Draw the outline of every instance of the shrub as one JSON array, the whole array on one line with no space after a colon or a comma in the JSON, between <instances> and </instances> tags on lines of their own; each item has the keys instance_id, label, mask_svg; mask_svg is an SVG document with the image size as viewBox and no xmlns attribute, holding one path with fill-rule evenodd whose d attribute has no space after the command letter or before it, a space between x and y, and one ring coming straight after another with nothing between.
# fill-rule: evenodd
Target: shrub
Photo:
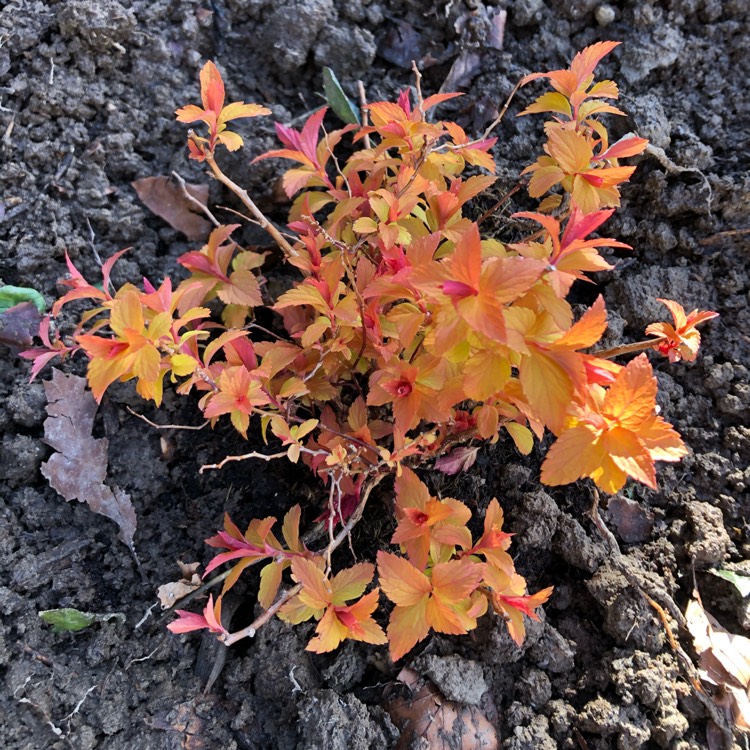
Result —
<instances>
[{"instance_id":1,"label":"shrub","mask_svg":"<svg viewBox=\"0 0 750 750\"><path fill-rule=\"evenodd\" d=\"M233 568L223 584L225 593L249 565L261 564L259 602L265 612L250 626L231 634L221 622L221 595L199 615L182 611L169 628L177 633L207 627L228 644L250 635L274 614L291 623L318 621L308 650L329 652L347 638L390 646L391 657L398 660L431 630L458 635L470 631L489 608L503 617L517 643L525 636L523 619L548 598L551 588L531 595L513 565L499 501L489 501L480 538L471 538L469 507L455 498L434 498L414 470L433 464L449 474L470 468L481 444L509 437L523 455L548 431L556 437L541 468L541 482L560 486L588 476L604 492L616 493L630 477L655 489L655 461L677 461L687 452L681 438L656 409L656 382L645 349L673 360L694 359L700 339L694 326L716 314L696 311L687 316L678 303L666 300L675 322L649 325L649 340L608 351L592 351L606 329L607 315L601 295L577 320L568 298L573 283L613 266L599 254L601 248L629 248L617 240L592 236L619 206L620 188L635 170L619 161L642 153L648 142L630 135L611 144L601 115L622 115L610 102L619 96L613 81L594 82L594 68L617 44L603 41L577 54L569 69L526 76L515 89L544 77L553 86L521 114L548 113L542 155L521 174L531 199L542 199L536 211L515 213L518 240L507 244L481 234L482 218L473 220L466 204L495 183L493 123L480 138L470 138L456 122L429 119L436 106L460 94L422 95L418 73L415 102L406 90L395 101L367 105L368 122L329 132L322 127L326 109L317 110L300 130L276 124L282 147L260 156L292 161L282 180L291 204L288 232L277 229L216 163L219 146L237 151L244 141L228 124L271 112L258 104L226 103L219 70L209 61L201 72L201 103L177 110L179 122L205 124L208 134L188 133L189 157L205 164L271 235L299 276L292 288L269 301L260 272L265 256L241 247L235 239L238 224L216 226L205 245L178 259L190 275L174 289L171 280L112 290L109 275L120 252L104 264L102 288L89 284L69 261L69 291L54 304L53 315L74 299L95 300L67 342L50 340L48 319L43 324L44 347L25 354L34 360L34 376L48 359L81 350L89 357L88 380L97 400L113 382L135 380L138 394L160 405L165 375L178 382L177 393L199 392L199 409L212 424L226 415L244 438L252 425L281 450L226 457L215 469L231 460L284 458L305 463L327 489L326 544L313 552L300 539L301 508L296 504L284 518L279 539L274 518L254 519L244 533L229 519L208 544L221 550L205 573L231 561ZM365 561L334 573L333 554L360 518L374 487L386 476L395 476L396 554L382 550L377 556L378 587L369 590L376 566ZM386 633L374 619L380 588L393 605ZM263 305L276 312L281 326L269 331L258 325L254 311ZM351 137L354 148L345 160L336 155L338 144ZM611 357L644 350L623 366ZM278 592L287 569L295 585ZM222 324L212 321L212 309L220 309Z\"/></svg>"}]
</instances>

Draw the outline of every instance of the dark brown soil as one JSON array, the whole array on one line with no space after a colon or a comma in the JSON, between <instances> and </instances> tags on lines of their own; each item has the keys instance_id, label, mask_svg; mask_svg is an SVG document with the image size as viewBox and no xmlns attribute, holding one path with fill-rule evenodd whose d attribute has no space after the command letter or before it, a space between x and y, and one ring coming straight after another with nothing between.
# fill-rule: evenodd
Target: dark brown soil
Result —
<instances>
[{"instance_id":1,"label":"dark brown soil","mask_svg":"<svg viewBox=\"0 0 750 750\"><path fill-rule=\"evenodd\" d=\"M668 594L683 608L692 587L693 565L708 609L735 631L750 626L750 610L726 583L702 571L750 558L748 487L750 483L750 325L748 263L750 216L750 35L747 0L626 1L604 5L595 0L508 0L503 50L480 47L459 107L469 127L480 128L523 73L565 66L576 50L603 38L624 42L602 66L622 87L622 105L631 117L613 127L619 133L637 131L665 154L645 156L607 233L632 244L636 251L600 280L615 332L634 341L650 320L663 319L659 296L722 313L706 330L704 354L695 365L658 365L663 410L693 450L680 465L659 468L659 492L629 486L623 494L643 509L625 524L628 506L620 501L603 514L625 553L627 576L585 513L591 499L586 485L551 491L539 487L537 463L525 463L506 444L483 452L471 474L433 482L481 509L494 494L502 500L515 538L516 562L532 588L556 586L542 623L531 623L524 649L515 648L501 622L488 620L471 638L432 637L405 659L455 699L480 703L508 750L706 748L705 712L692 695L658 620L632 583ZM45 393L41 382L28 383L28 365L4 349L0 363L0 676L0 743L3 748L148 749L186 748L339 750L394 747L399 735L380 705L397 672L384 664L383 650L348 644L333 656L317 657L303 651L309 631L272 622L254 641L228 652L225 668L208 694L195 673L201 637L172 637L153 616L143 621L158 585L176 578L176 562L211 559L202 540L220 526L225 509L240 522L302 503L308 521L318 510L303 473L248 464L200 477L197 468L244 447L230 430L158 433L126 412L126 405L154 416L126 384L113 390L100 411L100 433L110 439L110 481L132 494L138 517L136 548L148 579L144 582L112 523L51 490L38 470L50 449L42 442ZM426 63L424 88L437 91L462 49L485 37L488 13L481 2L405 0L8 0L0 12L0 277L3 283L37 288L53 301L65 251L93 278L97 268L92 245L103 258L129 245L134 248L117 266L115 282L162 279L189 245L138 201L130 181L176 170L191 182L205 179L185 155L184 130L171 116L176 107L196 99L197 70L208 57L223 65L232 98L270 103L278 120L296 123L320 103L322 65L331 65L349 90L362 77L371 100L393 96L412 81L408 63L415 55ZM507 187L539 149L540 121L515 119L518 101L499 131L500 188ZM273 181L282 165L272 160L250 168L249 157L274 143L270 122L252 121L253 144L227 167L272 211ZM54 635L37 612L64 606L125 616L77 633ZM175 423L197 422L194 405L168 395L162 419ZM376 529L381 508L375 502L365 523ZM240 605L235 623L250 621L251 608ZM162 454L161 436L174 443L171 459ZM228 200L212 185L213 204Z\"/></svg>"}]
</instances>

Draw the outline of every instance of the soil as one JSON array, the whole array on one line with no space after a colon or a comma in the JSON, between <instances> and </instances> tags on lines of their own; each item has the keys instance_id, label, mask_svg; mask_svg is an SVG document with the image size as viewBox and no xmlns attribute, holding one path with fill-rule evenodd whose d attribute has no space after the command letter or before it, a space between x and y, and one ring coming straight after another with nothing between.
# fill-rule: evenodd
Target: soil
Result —
<instances>
[{"instance_id":1,"label":"soil","mask_svg":"<svg viewBox=\"0 0 750 750\"><path fill-rule=\"evenodd\" d=\"M434 487L483 509L491 496L500 498L515 536L515 557L532 590L554 584L556 592L520 650L511 642L501 621L487 619L470 638L431 637L403 661L452 700L476 706L492 721L506 750L667 748L683 750L707 748L705 708L693 696L658 619L637 588L671 596L683 609L696 576L706 607L734 632L750 627L749 604L708 570L750 558L748 530L750 471L750 285L750 92L747 0L500 1L343 0L8 0L0 12L0 273L3 283L39 289L51 302L65 273L64 250L93 279L99 257L133 246L116 267L114 282L162 279L190 244L140 203L130 182L176 170L192 183L206 180L186 157L185 134L171 113L196 97L198 69L207 57L223 66L231 98L270 103L278 121L296 124L320 103L321 67L329 64L352 95L360 77L371 101L391 97L411 82L410 59L422 60L425 90L437 91L448 75L468 93L452 112L478 131L524 73L564 67L576 51L602 38L624 42L601 66L620 83L626 118L612 126L617 135L632 131L649 138L656 149L644 157L607 232L636 248L599 280L617 337L636 341L649 321L665 318L657 296L722 313L706 330L703 356L693 365L658 364L660 404L692 449L680 465L660 465L658 492L631 485L602 512L625 557L616 557L586 513L592 497L586 484L552 490L538 485L538 455L530 463L505 444L483 450L474 470L457 478L429 477ZM110 439L109 482L131 494L139 521L135 541L145 578L108 520L60 497L39 473L51 450L42 442L45 398L42 382L29 383L29 365L4 349L0 361L0 676L0 735L3 748L147 749L206 748L334 750L395 747L400 733L382 707L400 669L387 663L382 649L349 644L332 656L313 656L303 650L310 629L273 622L227 654L222 673L207 693L198 674L200 636L170 636L153 607L156 586L179 577L175 560L208 562L211 553L202 540L220 526L226 510L238 521L283 511L299 500L308 522L317 512L314 488L299 471L246 464L199 476L197 468L245 447L232 430L157 432L125 410L127 406L167 423L197 423L194 404L170 395L158 416L126 384L113 389L100 410L99 434ZM251 167L248 158L274 144L271 121L252 120L248 150L226 159L227 168L280 221L284 216L274 186L283 164L272 160ZM522 92L499 130L500 194L538 151L540 119L512 116L533 92ZM65 606L123 615L76 633L54 634L37 612ZM382 507L374 501L358 533L365 542L384 523ZM498 9L508 11L502 44L488 32ZM252 607L239 601L234 622L249 622ZM212 183L212 204L228 200Z\"/></svg>"}]
</instances>

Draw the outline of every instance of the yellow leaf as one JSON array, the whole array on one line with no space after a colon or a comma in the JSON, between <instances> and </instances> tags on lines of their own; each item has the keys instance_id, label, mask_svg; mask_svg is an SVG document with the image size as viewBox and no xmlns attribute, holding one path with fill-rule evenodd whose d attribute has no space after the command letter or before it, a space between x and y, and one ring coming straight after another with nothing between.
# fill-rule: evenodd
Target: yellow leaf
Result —
<instances>
[{"instance_id":1,"label":"yellow leaf","mask_svg":"<svg viewBox=\"0 0 750 750\"><path fill-rule=\"evenodd\" d=\"M533 436L531 432L527 427L516 422L509 422L503 425L510 435L519 451L524 455L529 455L533 448Z\"/></svg>"},{"instance_id":2,"label":"yellow leaf","mask_svg":"<svg viewBox=\"0 0 750 750\"><path fill-rule=\"evenodd\" d=\"M482 350L470 358L468 362L464 365L463 384L464 391L467 397L476 401L483 401L501 390L511 375L510 363L506 357L491 350Z\"/></svg>"}]
</instances>

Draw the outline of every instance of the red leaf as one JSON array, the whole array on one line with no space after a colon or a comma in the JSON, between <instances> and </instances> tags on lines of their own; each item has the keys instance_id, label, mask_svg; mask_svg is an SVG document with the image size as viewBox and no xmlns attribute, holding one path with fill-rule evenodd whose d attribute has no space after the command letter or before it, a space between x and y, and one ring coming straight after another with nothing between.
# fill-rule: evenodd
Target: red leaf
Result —
<instances>
[{"instance_id":1,"label":"red leaf","mask_svg":"<svg viewBox=\"0 0 750 750\"><path fill-rule=\"evenodd\" d=\"M479 447L462 446L454 449L451 453L441 457L435 462L435 468L448 475L454 475L464 471L468 471L475 463L477 458Z\"/></svg>"}]
</instances>

